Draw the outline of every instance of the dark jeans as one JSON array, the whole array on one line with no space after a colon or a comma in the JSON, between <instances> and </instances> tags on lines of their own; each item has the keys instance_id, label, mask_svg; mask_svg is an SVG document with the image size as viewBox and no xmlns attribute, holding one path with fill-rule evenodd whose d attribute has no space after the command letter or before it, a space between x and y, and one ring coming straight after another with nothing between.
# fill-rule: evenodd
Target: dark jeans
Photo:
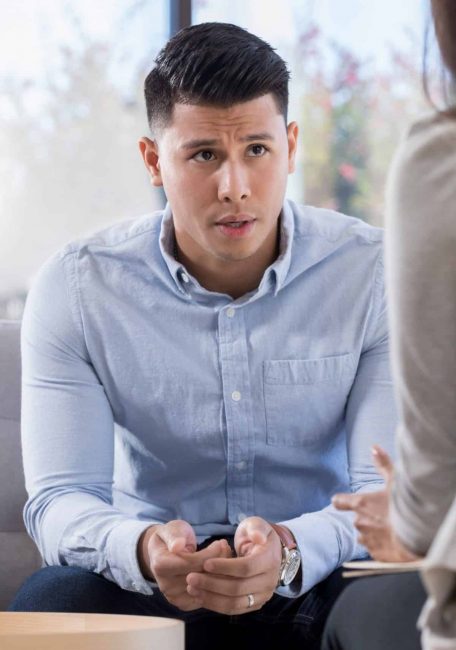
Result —
<instances>
[{"instance_id":1,"label":"dark jeans","mask_svg":"<svg viewBox=\"0 0 456 650\"><path fill-rule=\"evenodd\" d=\"M421 650L420 633L416 626L418 617L426 599L425 591L417 573L406 573L362 578L355 580L337 601L328 619L321 650Z\"/></svg>"},{"instance_id":2,"label":"dark jeans","mask_svg":"<svg viewBox=\"0 0 456 650\"><path fill-rule=\"evenodd\" d=\"M186 649L201 650L230 646L235 650L247 649L276 650L280 649L319 650L324 623L330 609L338 595L347 584L339 569L300 598L290 599L276 595L258 611L236 616L221 615L204 609L186 613L171 605L162 595L158 589L150 596L123 590L112 582L95 573L76 567L57 566L43 568L34 574L23 584L9 608L10 611L42 611L104 613L170 617L182 619L186 625Z\"/></svg>"}]
</instances>

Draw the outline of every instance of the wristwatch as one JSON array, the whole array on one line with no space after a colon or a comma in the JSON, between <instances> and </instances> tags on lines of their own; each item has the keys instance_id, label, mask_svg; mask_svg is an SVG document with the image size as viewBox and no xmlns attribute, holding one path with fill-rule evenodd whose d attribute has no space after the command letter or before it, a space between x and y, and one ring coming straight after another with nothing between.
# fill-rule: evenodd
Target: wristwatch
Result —
<instances>
[{"instance_id":1,"label":"wristwatch","mask_svg":"<svg viewBox=\"0 0 456 650\"><path fill-rule=\"evenodd\" d=\"M282 561L280 569L279 578L277 586L286 586L290 585L296 576L301 565L301 554L291 533L287 528L279 524L269 523L279 536L282 546Z\"/></svg>"}]
</instances>

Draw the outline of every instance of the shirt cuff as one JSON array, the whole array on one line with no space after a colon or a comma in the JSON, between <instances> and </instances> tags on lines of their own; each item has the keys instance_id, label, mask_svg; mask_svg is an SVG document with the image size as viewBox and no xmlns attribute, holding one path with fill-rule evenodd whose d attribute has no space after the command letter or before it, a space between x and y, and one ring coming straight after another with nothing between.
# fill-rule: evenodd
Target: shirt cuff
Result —
<instances>
[{"instance_id":1,"label":"shirt cuff","mask_svg":"<svg viewBox=\"0 0 456 650\"><path fill-rule=\"evenodd\" d=\"M301 554L301 570L291 584L285 587L279 587L274 591L279 595L292 598L302 595L327 577L345 561L365 557L366 549L356 543L356 535L352 523L353 517L352 513L339 513L331 506L324 510L305 514L298 518L279 523L291 531L297 543L297 547Z\"/></svg>"},{"instance_id":2,"label":"shirt cuff","mask_svg":"<svg viewBox=\"0 0 456 650\"><path fill-rule=\"evenodd\" d=\"M106 576L116 583L123 589L147 595L153 595L153 589L158 587L157 583L148 580L143 576L138 562L137 549L139 538L144 531L151 526L160 523L152 521L125 520L114 528L110 533L107 544L107 559L111 575Z\"/></svg>"}]
</instances>

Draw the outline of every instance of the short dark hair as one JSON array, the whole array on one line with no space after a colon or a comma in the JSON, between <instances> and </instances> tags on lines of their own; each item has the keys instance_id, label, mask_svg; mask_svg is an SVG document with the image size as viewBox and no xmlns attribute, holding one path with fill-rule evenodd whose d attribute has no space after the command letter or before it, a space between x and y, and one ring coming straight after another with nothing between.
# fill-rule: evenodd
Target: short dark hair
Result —
<instances>
[{"instance_id":1,"label":"short dark hair","mask_svg":"<svg viewBox=\"0 0 456 650\"><path fill-rule=\"evenodd\" d=\"M271 93L274 97L279 111L287 121L289 72L284 61L268 43L244 29L232 24L214 22L195 25L183 29L170 39L155 59L155 66L145 80L144 89L148 121L152 132L165 127L172 118L173 107L177 103L227 107Z\"/></svg>"}]
</instances>

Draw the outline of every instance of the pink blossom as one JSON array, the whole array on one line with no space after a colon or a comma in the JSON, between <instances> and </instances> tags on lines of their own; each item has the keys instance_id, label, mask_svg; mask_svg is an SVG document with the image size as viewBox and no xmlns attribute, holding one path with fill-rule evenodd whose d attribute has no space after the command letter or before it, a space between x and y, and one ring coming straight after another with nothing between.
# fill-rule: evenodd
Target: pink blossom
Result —
<instances>
[{"instance_id":1,"label":"pink blossom","mask_svg":"<svg viewBox=\"0 0 456 650\"><path fill-rule=\"evenodd\" d=\"M354 182L356 179L357 175L357 171L355 167L348 163L343 163L339 166L338 170L341 176L350 182Z\"/></svg>"}]
</instances>

